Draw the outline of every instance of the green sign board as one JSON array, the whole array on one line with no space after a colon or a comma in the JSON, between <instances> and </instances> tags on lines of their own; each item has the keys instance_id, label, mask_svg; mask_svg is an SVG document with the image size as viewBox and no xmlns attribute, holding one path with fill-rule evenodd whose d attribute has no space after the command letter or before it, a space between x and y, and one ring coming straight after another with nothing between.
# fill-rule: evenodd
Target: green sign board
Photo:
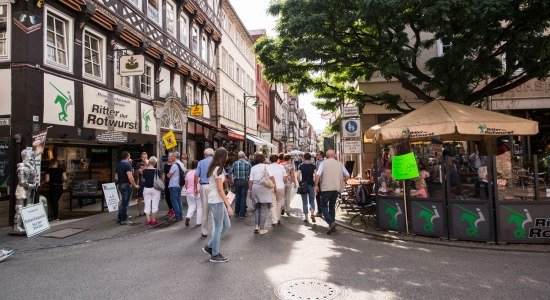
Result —
<instances>
[{"instance_id":1,"label":"green sign board","mask_svg":"<svg viewBox=\"0 0 550 300\"><path fill-rule=\"evenodd\" d=\"M404 155L394 156L392 160L392 177L399 180L406 179L410 179L419 177L419 173L418 168L415 157L413 152Z\"/></svg>"}]
</instances>

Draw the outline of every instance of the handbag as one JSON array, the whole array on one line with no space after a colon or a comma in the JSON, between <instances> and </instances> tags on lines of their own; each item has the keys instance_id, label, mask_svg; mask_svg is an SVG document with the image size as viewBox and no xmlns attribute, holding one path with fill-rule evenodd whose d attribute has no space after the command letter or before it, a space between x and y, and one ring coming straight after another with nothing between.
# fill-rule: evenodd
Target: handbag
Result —
<instances>
[{"instance_id":1,"label":"handbag","mask_svg":"<svg viewBox=\"0 0 550 300\"><path fill-rule=\"evenodd\" d=\"M267 166L264 165L264 172L263 176L260 181L260 184L268 188L273 188L275 187L275 183L269 178L267 170Z\"/></svg>"},{"instance_id":2,"label":"handbag","mask_svg":"<svg viewBox=\"0 0 550 300\"><path fill-rule=\"evenodd\" d=\"M307 194L308 192L308 183L305 181L301 181L297 189L297 194Z\"/></svg>"},{"instance_id":3,"label":"handbag","mask_svg":"<svg viewBox=\"0 0 550 300\"><path fill-rule=\"evenodd\" d=\"M154 188L159 191L163 192L165 188L165 185L163 181L159 175L158 176L159 172L160 171L156 170L154 180Z\"/></svg>"}]
</instances>

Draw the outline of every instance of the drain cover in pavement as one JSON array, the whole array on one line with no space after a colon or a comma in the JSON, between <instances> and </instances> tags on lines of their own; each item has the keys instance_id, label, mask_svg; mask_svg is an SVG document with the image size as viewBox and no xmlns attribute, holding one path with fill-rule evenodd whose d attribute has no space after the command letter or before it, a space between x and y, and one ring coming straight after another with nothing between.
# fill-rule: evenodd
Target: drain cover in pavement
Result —
<instances>
[{"instance_id":1,"label":"drain cover in pavement","mask_svg":"<svg viewBox=\"0 0 550 300\"><path fill-rule=\"evenodd\" d=\"M306 300L323 300L340 299L345 296L345 290L338 285L317 279L296 279L279 284L275 289L275 293L280 299L289 300L299 299Z\"/></svg>"},{"instance_id":2,"label":"drain cover in pavement","mask_svg":"<svg viewBox=\"0 0 550 300\"><path fill-rule=\"evenodd\" d=\"M89 229L75 228L66 228L51 232L41 235L43 237L56 238L60 238L60 239L75 235L82 232L86 231Z\"/></svg>"}]
</instances>

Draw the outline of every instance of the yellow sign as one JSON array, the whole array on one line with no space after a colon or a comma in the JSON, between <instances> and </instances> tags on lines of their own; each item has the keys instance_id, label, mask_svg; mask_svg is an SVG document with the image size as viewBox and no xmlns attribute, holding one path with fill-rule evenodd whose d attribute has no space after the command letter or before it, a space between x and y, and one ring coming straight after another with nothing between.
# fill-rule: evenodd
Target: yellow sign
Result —
<instances>
[{"instance_id":1,"label":"yellow sign","mask_svg":"<svg viewBox=\"0 0 550 300\"><path fill-rule=\"evenodd\" d=\"M191 116L202 116L203 114L203 106L201 105L192 105L190 109L190 112Z\"/></svg>"},{"instance_id":2,"label":"yellow sign","mask_svg":"<svg viewBox=\"0 0 550 300\"><path fill-rule=\"evenodd\" d=\"M173 132L174 131L169 131L169 132L164 135L163 135L162 139L165 145L165 148L168 150L172 148L177 146L177 143L176 138Z\"/></svg>"}]
</instances>

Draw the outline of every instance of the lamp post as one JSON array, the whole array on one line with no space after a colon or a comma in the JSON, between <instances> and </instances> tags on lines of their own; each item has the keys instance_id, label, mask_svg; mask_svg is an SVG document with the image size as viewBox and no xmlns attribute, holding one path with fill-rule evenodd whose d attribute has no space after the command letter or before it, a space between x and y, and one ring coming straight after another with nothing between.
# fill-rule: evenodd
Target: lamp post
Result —
<instances>
[{"instance_id":1,"label":"lamp post","mask_svg":"<svg viewBox=\"0 0 550 300\"><path fill-rule=\"evenodd\" d=\"M246 154L247 126L246 112L247 108L247 100L250 99L255 99L255 102L251 105L254 107L258 107L262 104L260 104L258 96L247 95L246 93L243 93L243 103L244 129L244 138L242 147L242 151Z\"/></svg>"}]
</instances>

